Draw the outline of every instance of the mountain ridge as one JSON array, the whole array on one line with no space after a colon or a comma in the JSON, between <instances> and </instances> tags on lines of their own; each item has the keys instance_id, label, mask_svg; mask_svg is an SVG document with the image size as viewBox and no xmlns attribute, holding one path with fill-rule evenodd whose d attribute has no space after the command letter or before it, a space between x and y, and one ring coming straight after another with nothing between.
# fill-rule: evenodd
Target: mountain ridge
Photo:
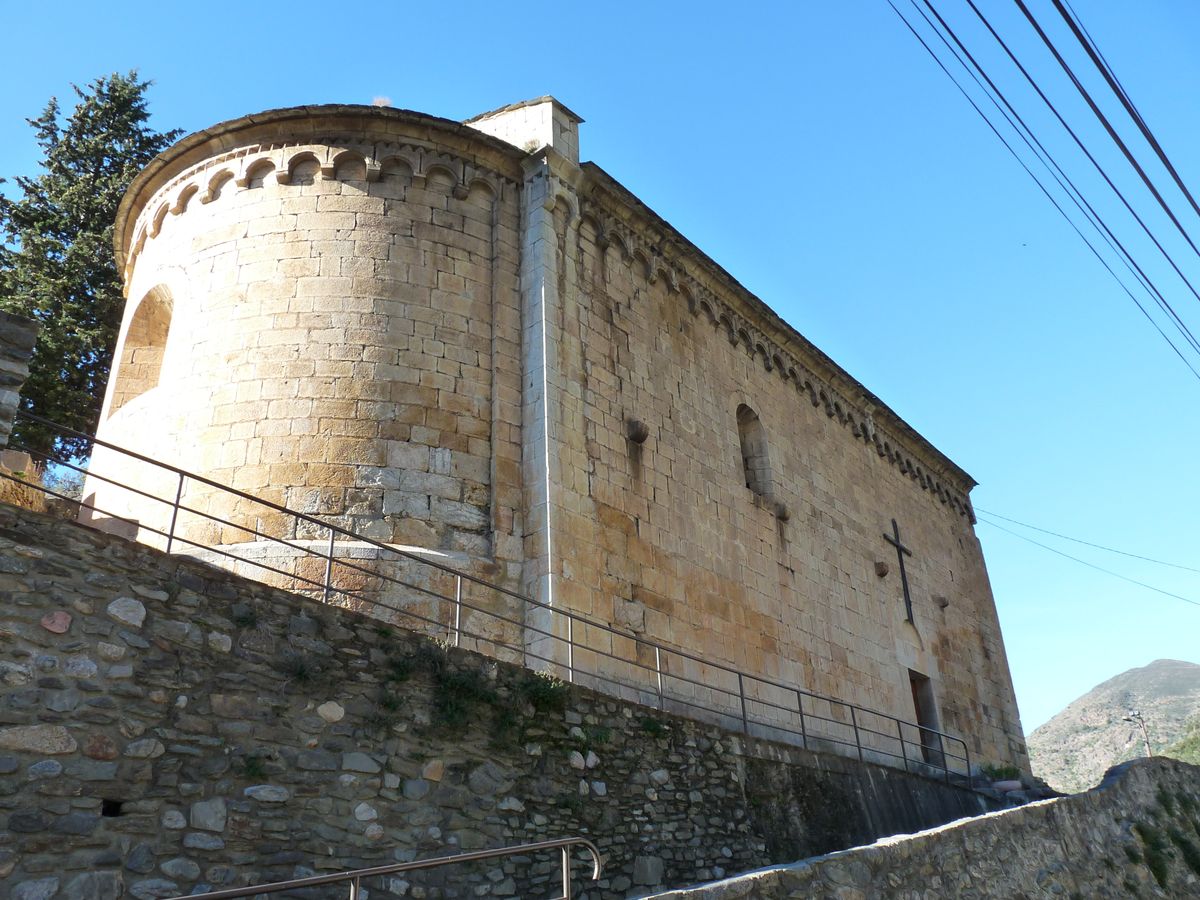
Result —
<instances>
[{"instance_id":1,"label":"mountain ridge","mask_svg":"<svg viewBox=\"0 0 1200 900\"><path fill-rule=\"evenodd\" d=\"M1195 727L1194 720L1200 717L1200 664L1180 660L1160 659L1115 675L1092 688L1030 734L1027 741L1034 773L1062 792L1077 792L1095 786L1111 766L1146 753L1140 725L1125 719L1133 709L1141 713L1152 753L1158 755L1169 749L1176 756L1189 752L1186 737Z\"/></svg>"}]
</instances>

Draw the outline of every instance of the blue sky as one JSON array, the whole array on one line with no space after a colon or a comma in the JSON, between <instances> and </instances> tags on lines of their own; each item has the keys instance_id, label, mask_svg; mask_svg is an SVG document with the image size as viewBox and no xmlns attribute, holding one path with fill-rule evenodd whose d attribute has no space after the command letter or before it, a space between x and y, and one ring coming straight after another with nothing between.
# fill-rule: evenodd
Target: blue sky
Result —
<instances>
[{"instance_id":1,"label":"blue sky","mask_svg":"<svg viewBox=\"0 0 1200 900\"><path fill-rule=\"evenodd\" d=\"M389 97L394 105L459 119L517 100L552 93L582 116L582 156L600 163L979 480L973 500L982 509L1133 553L1194 565L1200 490L1195 474L1200 382L1184 368L882 0L771 5L667 3L506 7L495 3L334 5L297 0L274 8L213 0L202 7L156 3L59 3L50 22L43 8L24 4L5 9L8 80L0 98L0 175L32 173L37 154L23 117L36 115L51 95L69 99L69 83L132 67L157 82L150 95L156 127L193 129L266 108ZM1163 656L1200 662L1200 607L1136 587L1070 562L982 523L979 527L1027 731L1102 679ZM1190 186L1200 187L1194 88L1200 81L1200 7L1184 0L1076 0L1075 7ZM987 0L981 6L1106 164L1194 281L1200 278L1200 258L1181 247L1008 0ZM963 0L937 3L1090 196L1098 180L985 41ZM1097 564L1200 602L1200 577L1030 535ZM1200 303L1149 252L1115 201L1096 201L1193 328L1200 327ZM1074 49L1046 0L1030 2L1062 47Z\"/></svg>"}]
</instances>

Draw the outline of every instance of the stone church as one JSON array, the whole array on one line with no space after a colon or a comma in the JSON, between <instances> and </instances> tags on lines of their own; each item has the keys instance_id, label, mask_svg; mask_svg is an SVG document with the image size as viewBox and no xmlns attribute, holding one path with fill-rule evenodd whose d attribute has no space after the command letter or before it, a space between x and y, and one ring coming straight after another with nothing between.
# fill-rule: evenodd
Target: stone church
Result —
<instances>
[{"instance_id":1,"label":"stone church","mask_svg":"<svg viewBox=\"0 0 1200 900\"><path fill-rule=\"evenodd\" d=\"M976 760L1029 768L1006 656L969 499L974 480L598 165L579 162L579 117L549 96L457 122L393 108L333 105L275 110L222 123L187 137L156 159L131 186L116 222L116 247L129 298L98 437L383 542L410 549L649 642L691 653L696 675L707 660L962 736ZM245 547L279 523L230 496L191 485L187 500L241 529L195 518L178 526L199 544ZM92 478L85 500L161 530L168 510ZM120 466L124 480L173 495L174 480L96 450L92 473ZM610 633L575 636L604 653ZM300 528L289 540L321 542Z\"/></svg>"}]
</instances>

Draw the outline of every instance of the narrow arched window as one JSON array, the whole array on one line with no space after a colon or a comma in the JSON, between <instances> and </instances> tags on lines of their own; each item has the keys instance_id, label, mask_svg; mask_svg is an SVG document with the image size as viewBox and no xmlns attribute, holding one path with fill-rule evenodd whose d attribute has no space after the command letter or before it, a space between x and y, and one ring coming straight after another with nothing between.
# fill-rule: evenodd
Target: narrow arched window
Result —
<instances>
[{"instance_id":1,"label":"narrow arched window","mask_svg":"<svg viewBox=\"0 0 1200 900\"><path fill-rule=\"evenodd\" d=\"M772 478L765 430L758 416L749 406L743 404L738 407L736 412L745 481L746 487L763 497L770 497L772 493Z\"/></svg>"},{"instance_id":2,"label":"narrow arched window","mask_svg":"<svg viewBox=\"0 0 1200 900\"><path fill-rule=\"evenodd\" d=\"M172 314L172 299L165 287L159 286L148 292L138 305L127 332L119 362L113 374L115 381L109 415L117 412L122 406L158 385Z\"/></svg>"}]
</instances>

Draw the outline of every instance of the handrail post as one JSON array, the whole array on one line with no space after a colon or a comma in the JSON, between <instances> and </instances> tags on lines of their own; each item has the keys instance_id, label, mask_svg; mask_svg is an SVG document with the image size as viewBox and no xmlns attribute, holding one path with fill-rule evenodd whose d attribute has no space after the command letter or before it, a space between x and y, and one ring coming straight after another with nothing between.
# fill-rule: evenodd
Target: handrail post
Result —
<instances>
[{"instance_id":1,"label":"handrail post","mask_svg":"<svg viewBox=\"0 0 1200 900\"><path fill-rule=\"evenodd\" d=\"M802 740L802 746L807 750L807 741L806 724L803 709L802 699L803 695L798 689L796 692Z\"/></svg>"},{"instance_id":2,"label":"handrail post","mask_svg":"<svg viewBox=\"0 0 1200 900\"><path fill-rule=\"evenodd\" d=\"M748 721L746 699L744 688L744 679L743 675L739 670L738 675L739 698L740 702L743 733L748 735Z\"/></svg>"},{"instance_id":3,"label":"handrail post","mask_svg":"<svg viewBox=\"0 0 1200 900\"><path fill-rule=\"evenodd\" d=\"M903 735L903 723L899 718L896 721L901 752L906 773L909 772L909 768L905 742Z\"/></svg>"},{"instance_id":4,"label":"handrail post","mask_svg":"<svg viewBox=\"0 0 1200 900\"><path fill-rule=\"evenodd\" d=\"M351 882L349 896L349 900L360 900L361 894L361 881L359 877L355 877Z\"/></svg>"},{"instance_id":5,"label":"handrail post","mask_svg":"<svg viewBox=\"0 0 1200 900\"><path fill-rule=\"evenodd\" d=\"M654 645L655 659L655 665L657 688L658 707L661 712L664 708L663 683L661 661L661 648L656 644Z\"/></svg>"},{"instance_id":6,"label":"handrail post","mask_svg":"<svg viewBox=\"0 0 1200 900\"><path fill-rule=\"evenodd\" d=\"M456 575L454 620L453 629L453 644L456 648L460 646L461 632L461 614L462 592L462 575Z\"/></svg>"},{"instance_id":7,"label":"handrail post","mask_svg":"<svg viewBox=\"0 0 1200 900\"><path fill-rule=\"evenodd\" d=\"M571 865L569 849L566 845L560 848L561 854L561 871L562 893L563 900L571 900L572 895L571 872Z\"/></svg>"},{"instance_id":8,"label":"handrail post","mask_svg":"<svg viewBox=\"0 0 1200 900\"><path fill-rule=\"evenodd\" d=\"M329 602L331 591L332 569L333 565L335 532L331 526L329 528L329 537L326 560L326 565L324 583L323 598L324 602Z\"/></svg>"},{"instance_id":9,"label":"handrail post","mask_svg":"<svg viewBox=\"0 0 1200 900\"><path fill-rule=\"evenodd\" d=\"M567 616L567 670L569 683L574 683L574 654L573 627L574 617L568 613Z\"/></svg>"},{"instance_id":10,"label":"handrail post","mask_svg":"<svg viewBox=\"0 0 1200 900\"><path fill-rule=\"evenodd\" d=\"M863 749L858 728L856 714L856 709L854 705L849 705L856 745L860 762L864 761Z\"/></svg>"},{"instance_id":11,"label":"handrail post","mask_svg":"<svg viewBox=\"0 0 1200 900\"><path fill-rule=\"evenodd\" d=\"M176 495L172 510L172 515L168 533L168 539L166 547L166 553L170 554L172 550L174 534L184 486L185 477L184 473L180 470Z\"/></svg>"}]
</instances>

